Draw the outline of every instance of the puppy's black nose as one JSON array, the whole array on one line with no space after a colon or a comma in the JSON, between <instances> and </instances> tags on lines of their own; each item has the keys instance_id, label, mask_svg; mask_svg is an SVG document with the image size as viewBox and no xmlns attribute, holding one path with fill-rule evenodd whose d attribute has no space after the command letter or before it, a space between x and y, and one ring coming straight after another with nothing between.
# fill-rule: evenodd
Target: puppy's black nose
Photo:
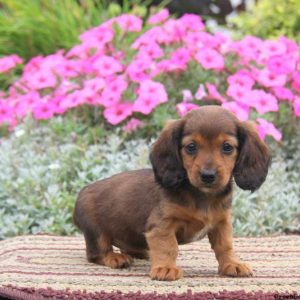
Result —
<instances>
[{"instance_id":1,"label":"puppy's black nose","mask_svg":"<svg viewBox=\"0 0 300 300\"><path fill-rule=\"evenodd\" d=\"M202 181L207 184L210 184L214 182L216 178L216 171L211 169L206 169L202 171L201 170L200 176Z\"/></svg>"}]
</instances>

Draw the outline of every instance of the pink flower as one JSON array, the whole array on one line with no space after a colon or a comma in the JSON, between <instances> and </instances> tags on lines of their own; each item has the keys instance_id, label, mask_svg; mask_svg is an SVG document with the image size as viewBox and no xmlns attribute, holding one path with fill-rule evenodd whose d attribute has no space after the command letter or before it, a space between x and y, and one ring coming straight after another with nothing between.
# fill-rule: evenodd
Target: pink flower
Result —
<instances>
[{"instance_id":1,"label":"pink flower","mask_svg":"<svg viewBox=\"0 0 300 300\"><path fill-rule=\"evenodd\" d=\"M168 20L169 14L169 13L168 9L163 9L161 10L157 13L151 16L150 17L148 20L148 24L150 24L163 23L167 18Z\"/></svg>"},{"instance_id":2,"label":"pink flower","mask_svg":"<svg viewBox=\"0 0 300 300\"><path fill-rule=\"evenodd\" d=\"M66 110L69 109L76 107L84 103L85 100L83 96L82 98L82 92L81 90L77 90L72 93L68 94L64 97L62 99L60 105L61 108Z\"/></svg>"},{"instance_id":3,"label":"pink flower","mask_svg":"<svg viewBox=\"0 0 300 300\"><path fill-rule=\"evenodd\" d=\"M35 105L41 102L41 98L38 92L34 91L31 91L23 95L21 95L17 98L15 103L14 104L14 111L17 117L22 118L28 114L32 109Z\"/></svg>"},{"instance_id":4,"label":"pink flower","mask_svg":"<svg viewBox=\"0 0 300 300\"><path fill-rule=\"evenodd\" d=\"M155 42L152 42L145 45L142 45L139 50L138 57L143 58L141 57L147 56L152 59L158 58L163 56L164 54L164 53L161 47Z\"/></svg>"},{"instance_id":5,"label":"pink flower","mask_svg":"<svg viewBox=\"0 0 300 300\"><path fill-rule=\"evenodd\" d=\"M171 57L170 59L171 63L177 66L181 69L185 69L190 59L190 53L188 49L184 48L178 48L173 52L171 53Z\"/></svg>"},{"instance_id":6,"label":"pink flower","mask_svg":"<svg viewBox=\"0 0 300 300\"><path fill-rule=\"evenodd\" d=\"M292 79L293 77L292 85L293 89L295 89L299 94L300 92L300 73L298 72L296 72L294 73Z\"/></svg>"},{"instance_id":7,"label":"pink flower","mask_svg":"<svg viewBox=\"0 0 300 300\"><path fill-rule=\"evenodd\" d=\"M254 60L252 61L257 61L259 56L259 50L263 42L262 40L256 37L250 36L246 36L245 38L239 41L235 42L233 42L229 48L231 51L235 52L241 57L243 61L247 63L249 61Z\"/></svg>"},{"instance_id":8,"label":"pink flower","mask_svg":"<svg viewBox=\"0 0 300 300\"><path fill-rule=\"evenodd\" d=\"M27 85L31 87L32 89L37 90L48 88L54 88L57 84L57 80L55 75L50 71L47 71L41 70L29 75L26 76L27 84Z\"/></svg>"},{"instance_id":9,"label":"pink flower","mask_svg":"<svg viewBox=\"0 0 300 300\"><path fill-rule=\"evenodd\" d=\"M114 31L110 28L102 26L98 26L91 29L87 31L80 35L80 40L83 42L88 43L91 45L95 44L95 48L98 45L104 45L112 41L114 37Z\"/></svg>"},{"instance_id":10,"label":"pink flower","mask_svg":"<svg viewBox=\"0 0 300 300\"><path fill-rule=\"evenodd\" d=\"M294 95L290 89L283 87L275 87L272 89L276 97L281 100L287 100L292 101L294 99Z\"/></svg>"},{"instance_id":11,"label":"pink flower","mask_svg":"<svg viewBox=\"0 0 300 300\"><path fill-rule=\"evenodd\" d=\"M13 118L13 110L11 106L3 100L0 100L0 126L4 123L10 123L10 122Z\"/></svg>"},{"instance_id":12,"label":"pink flower","mask_svg":"<svg viewBox=\"0 0 300 300\"><path fill-rule=\"evenodd\" d=\"M267 87L269 87L284 86L287 80L286 75L282 74L276 74L272 72L265 68L259 72L257 80L264 86Z\"/></svg>"},{"instance_id":13,"label":"pink flower","mask_svg":"<svg viewBox=\"0 0 300 300\"><path fill-rule=\"evenodd\" d=\"M271 123L261 118L257 118L256 120L258 123L257 128L259 135L263 140L267 134L273 137L276 141L280 141L282 139L282 135L280 131Z\"/></svg>"},{"instance_id":14,"label":"pink flower","mask_svg":"<svg viewBox=\"0 0 300 300\"><path fill-rule=\"evenodd\" d=\"M287 52L288 53L295 52L299 51L299 45L294 41L285 37L286 36L280 36L279 38L279 42L280 42L286 46Z\"/></svg>"},{"instance_id":15,"label":"pink flower","mask_svg":"<svg viewBox=\"0 0 300 300\"><path fill-rule=\"evenodd\" d=\"M194 109L200 108L199 107L199 106L195 104L186 102L183 102L176 105L176 110L179 116L182 117L188 113L190 111Z\"/></svg>"},{"instance_id":16,"label":"pink flower","mask_svg":"<svg viewBox=\"0 0 300 300\"><path fill-rule=\"evenodd\" d=\"M167 102L168 98L167 94L163 85L160 83L149 80L144 80L146 81L141 82L140 87L138 91L138 97L135 101L134 106L134 111L140 112L144 114L148 114L157 106L162 103L163 103Z\"/></svg>"},{"instance_id":17,"label":"pink flower","mask_svg":"<svg viewBox=\"0 0 300 300\"><path fill-rule=\"evenodd\" d=\"M224 67L224 61L223 56L219 54L216 50L210 49L201 49L196 53L195 57L197 61L201 64L204 69L222 70Z\"/></svg>"},{"instance_id":18,"label":"pink flower","mask_svg":"<svg viewBox=\"0 0 300 300\"><path fill-rule=\"evenodd\" d=\"M101 78L96 77L96 78L91 79L87 80L84 81L84 87L92 90L96 93L101 91L105 86L105 80L104 80Z\"/></svg>"},{"instance_id":19,"label":"pink flower","mask_svg":"<svg viewBox=\"0 0 300 300\"><path fill-rule=\"evenodd\" d=\"M107 76L115 74L121 72L123 69L122 65L117 60L110 56L102 55L104 56L101 56L94 61L93 66L94 70L96 71L99 76L107 77Z\"/></svg>"},{"instance_id":20,"label":"pink flower","mask_svg":"<svg viewBox=\"0 0 300 300\"><path fill-rule=\"evenodd\" d=\"M132 103L118 103L114 105L113 106L105 108L105 109L103 113L104 116L109 123L113 125L116 125L123 121L132 114L133 110L133 106Z\"/></svg>"},{"instance_id":21,"label":"pink flower","mask_svg":"<svg viewBox=\"0 0 300 300\"><path fill-rule=\"evenodd\" d=\"M127 67L126 72L129 76L131 80L135 82L139 82L144 80L149 79L150 75L148 74L152 63L152 61L148 56L144 56L143 58L139 57L139 58L132 61Z\"/></svg>"},{"instance_id":22,"label":"pink flower","mask_svg":"<svg viewBox=\"0 0 300 300\"><path fill-rule=\"evenodd\" d=\"M55 110L55 106L50 102L42 102L37 104L36 104L34 108L33 109L33 114L34 118L40 120L44 120L52 118L54 115Z\"/></svg>"},{"instance_id":23,"label":"pink flower","mask_svg":"<svg viewBox=\"0 0 300 300\"><path fill-rule=\"evenodd\" d=\"M272 95L263 91L264 90L253 90L251 94L252 98L252 100L249 104L257 110L260 114L264 114L268 112L274 111L278 111L278 106L277 99Z\"/></svg>"},{"instance_id":24,"label":"pink flower","mask_svg":"<svg viewBox=\"0 0 300 300\"><path fill-rule=\"evenodd\" d=\"M272 56L268 61L267 66L268 64L268 68L272 73L279 74L287 74L291 72L295 69L295 61L292 56L287 55L283 55L285 56Z\"/></svg>"},{"instance_id":25,"label":"pink flower","mask_svg":"<svg viewBox=\"0 0 300 300\"><path fill-rule=\"evenodd\" d=\"M122 128L123 130L124 131L128 133L134 132L135 131L139 128L143 126L143 122L142 122L139 120L135 118L130 119Z\"/></svg>"},{"instance_id":26,"label":"pink flower","mask_svg":"<svg viewBox=\"0 0 300 300\"><path fill-rule=\"evenodd\" d=\"M281 55L285 54L287 49L285 44L280 41L266 40L263 44L261 50L263 56L268 58L268 57L277 55Z\"/></svg>"},{"instance_id":27,"label":"pink flower","mask_svg":"<svg viewBox=\"0 0 300 300\"><path fill-rule=\"evenodd\" d=\"M207 91L207 98L212 100L216 100L222 103L226 102L227 100L218 92L217 88L214 84L208 83L206 83Z\"/></svg>"},{"instance_id":28,"label":"pink flower","mask_svg":"<svg viewBox=\"0 0 300 300\"><path fill-rule=\"evenodd\" d=\"M231 97L236 101L240 103L242 103L246 105L249 105L251 101L251 90L248 89L241 86L237 84L231 84L233 85L229 85L227 91L227 95Z\"/></svg>"},{"instance_id":29,"label":"pink flower","mask_svg":"<svg viewBox=\"0 0 300 300\"><path fill-rule=\"evenodd\" d=\"M102 105L105 107L109 107L114 106L121 101L121 94L117 92L113 92L111 89L107 88L105 89L104 89L100 97L97 99L96 100L97 103Z\"/></svg>"},{"instance_id":30,"label":"pink flower","mask_svg":"<svg viewBox=\"0 0 300 300\"><path fill-rule=\"evenodd\" d=\"M134 15L126 14L124 14L120 16L115 18L114 20L124 31L133 32L139 32L141 31L143 22L142 19Z\"/></svg>"},{"instance_id":31,"label":"pink flower","mask_svg":"<svg viewBox=\"0 0 300 300\"><path fill-rule=\"evenodd\" d=\"M241 70L236 73L232 75L227 78L227 82L231 85L237 85L241 87L242 88L250 90L253 86L254 85L254 81L253 79L247 71L245 72Z\"/></svg>"},{"instance_id":32,"label":"pink flower","mask_svg":"<svg viewBox=\"0 0 300 300\"><path fill-rule=\"evenodd\" d=\"M249 110L248 106L243 105L236 102L225 102L227 103L223 103L221 106L226 109L233 113L239 120L244 121L248 120L249 118Z\"/></svg>"},{"instance_id":33,"label":"pink flower","mask_svg":"<svg viewBox=\"0 0 300 300\"><path fill-rule=\"evenodd\" d=\"M0 74L3 73L7 72L14 68L17 64L22 64L23 62L23 61L19 56L15 55L7 55L9 56L1 57L0 60Z\"/></svg>"},{"instance_id":34,"label":"pink flower","mask_svg":"<svg viewBox=\"0 0 300 300\"><path fill-rule=\"evenodd\" d=\"M182 90L183 98L183 102L188 102L193 100L193 96L190 90L184 89L186 90Z\"/></svg>"},{"instance_id":35,"label":"pink flower","mask_svg":"<svg viewBox=\"0 0 300 300\"><path fill-rule=\"evenodd\" d=\"M179 20L180 25L184 28L185 31L189 30L196 31L202 30L206 27L205 26L200 16L193 14L184 14Z\"/></svg>"},{"instance_id":36,"label":"pink flower","mask_svg":"<svg viewBox=\"0 0 300 300\"><path fill-rule=\"evenodd\" d=\"M300 97L296 97L294 103L293 102L294 115L298 117L300 117Z\"/></svg>"},{"instance_id":37,"label":"pink flower","mask_svg":"<svg viewBox=\"0 0 300 300\"><path fill-rule=\"evenodd\" d=\"M207 94L205 90L205 88L203 84L200 84L195 94L195 98L198 100L200 100L207 96Z\"/></svg>"}]
</instances>

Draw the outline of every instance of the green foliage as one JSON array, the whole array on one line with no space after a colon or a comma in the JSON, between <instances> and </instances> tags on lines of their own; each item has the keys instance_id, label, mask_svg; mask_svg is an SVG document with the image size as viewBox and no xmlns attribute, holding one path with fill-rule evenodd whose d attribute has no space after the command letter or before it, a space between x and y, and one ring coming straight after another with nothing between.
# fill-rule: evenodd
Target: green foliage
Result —
<instances>
[{"instance_id":1,"label":"green foliage","mask_svg":"<svg viewBox=\"0 0 300 300\"><path fill-rule=\"evenodd\" d=\"M68 49L75 44L79 42L78 37L80 33L87 29L100 24L103 20L113 16L121 10L116 8L116 4L112 7L108 7L107 1L83 0L85 1L63 0L65 1L57 0L46 1L40 0L1 0L0 19L0 56L10 54L17 54L23 58L28 59L36 55L42 54L45 55L53 53L60 49Z\"/></svg>"},{"instance_id":2,"label":"green foliage","mask_svg":"<svg viewBox=\"0 0 300 300\"><path fill-rule=\"evenodd\" d=\"M287 37L292 38L299 42L300 42L300 2L297 0L288 0L284 1L278 0L261 0L248 11L240 15L232 20L232 23L240 30L242 34L250 34L265 38L275 38L284 35Z\"/></svg>"},{"instance_id":3,"label":"green foliage","mask_svg":"<svg viewBox=\"0 0 300 300\"><path fill-rule=\"evenodd\" d=\"M87 128L74 118L60 117L51 120L45 124L37 123L31 119L21 125L7 138L2 138L0 142L0 239L15 235L42 232L47 232L59 234L73 234L77 230L72 224L72 213L77 193L85 185L95 180L107 177L122 171L149 167L148 155L150 146L154 140L148 140L136 138L130 140L117 129L110 131L110 135L106 134L103 128ZM288 145L289 152L281 151L276 144L274 151L275 157L266 182L260 190L252 194L237 189L234 196L233 206L234 212L234 228L237 235L259 235L280 232L288 228L294 229L296 220L296 215L299 210L300 189L299 184L299 163L300 159L299 140ZM167 115L168 111L162 113Z\"/></svg>"}]
</instances>

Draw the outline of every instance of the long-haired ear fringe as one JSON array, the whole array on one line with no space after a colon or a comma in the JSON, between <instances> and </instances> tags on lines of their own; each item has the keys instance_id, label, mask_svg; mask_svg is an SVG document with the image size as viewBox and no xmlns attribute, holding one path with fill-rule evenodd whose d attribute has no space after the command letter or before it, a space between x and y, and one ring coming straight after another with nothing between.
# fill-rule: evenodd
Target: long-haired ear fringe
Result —
<instances>
[{"instance_id":1,"label":"long-haired ear fringe","mask_svg":"<svg viewBox=\"0 0 300 300\"><path fill-rule=\"evenodd\" d=\"M186 171L183 167L180 155L180 148L183 128L184 124L183 120L168 122L158 139L154 144L151 151L150 155L150 159L154 172L156 180L161 185L166 188L172 189L176 189L180 187L187 179Z\"/></svg>"},{"instance_id":2,"label":"long-haired ear fringe","mask_svg":"<svg viewBox=\"0 0 300 300\"><path fill-rule=\"evenodd\" d=\"M268 146L260 138L254 125L250 122L241 122L238 126L239 154L233 173L236 182L239 187L245 190L251 190L252 192L259 188L265 180L268 172L268 170L271 160L270 152Z\"/></svg>"}]
</instances>

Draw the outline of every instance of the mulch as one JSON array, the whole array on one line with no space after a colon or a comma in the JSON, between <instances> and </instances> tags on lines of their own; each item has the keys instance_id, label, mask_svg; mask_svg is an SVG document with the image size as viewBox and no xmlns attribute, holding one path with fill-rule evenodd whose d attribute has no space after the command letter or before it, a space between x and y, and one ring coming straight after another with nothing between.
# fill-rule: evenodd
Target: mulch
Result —
<instances>
[{"instance_id":1,"label":"mulch","mask_svg":"<svg viewBox=\"0 0 300 300\"><path fill-rule=\"evenodd\" d=\"M68 237L45 235L22 236L0 241L0 296L10 299L151 299L285 299L300 299L300 235L292 235L252 238L234 238L235 250L242 260L250 264L254 271L254 276L250 278L240 278L220 277L217 272L217 262L206 238L198 242L180 246L180 254L178 258L178 264L184 271L184 278L175 282L168 282L152 281L148 276L150 265L149 261L136 259L131 267L127 269L112 269L86 262L84 241L82 236Z\"/></svg>"}]
</instances>

